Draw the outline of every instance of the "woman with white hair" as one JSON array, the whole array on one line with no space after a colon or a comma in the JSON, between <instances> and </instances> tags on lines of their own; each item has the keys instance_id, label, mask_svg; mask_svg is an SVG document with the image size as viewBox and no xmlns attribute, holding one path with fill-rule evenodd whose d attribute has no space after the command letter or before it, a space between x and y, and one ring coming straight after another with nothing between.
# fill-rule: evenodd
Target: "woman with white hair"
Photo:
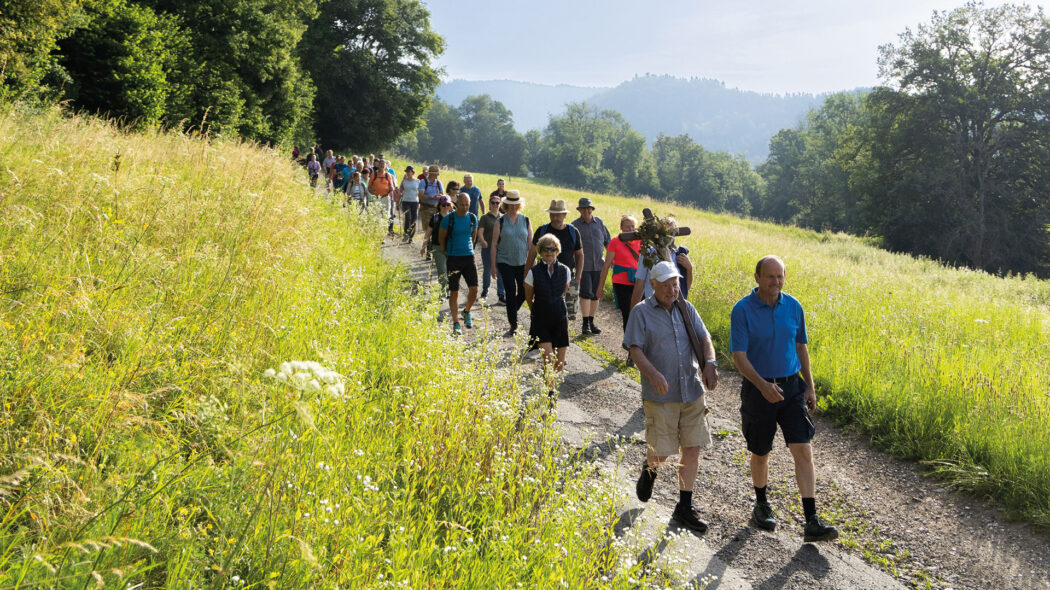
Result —
<instances>
[{"instance_id":1,"label":"woman with white hair","mask_svg":"<svg viewBox=\"0 0 1050 590\"><path fill-rule=\"evenodd\" d=\"M530 328L530 334L543 352L544 369L552 405L557 400L553 382L553 375L547 371L552 369L554 373L563 371L567 348L569 344L568 327L568 312L564 297L567 292L571 278L571 272L567 266L557 260L562 247L557 237L552 234L542 235L537 244L540 258L540 262L530 268L524 279L525 291L525 300L532 313Z\"/></svg>"}]
</instances>

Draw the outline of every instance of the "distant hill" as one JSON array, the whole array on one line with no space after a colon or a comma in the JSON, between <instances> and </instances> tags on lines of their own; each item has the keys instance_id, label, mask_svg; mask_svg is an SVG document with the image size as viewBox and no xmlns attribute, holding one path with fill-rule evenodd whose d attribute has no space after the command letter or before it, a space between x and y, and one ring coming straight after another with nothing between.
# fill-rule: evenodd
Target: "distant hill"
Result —
<instances>
[{"instance_id":1,"label":"distant hill","mask_svg":"<svg viewBox=\"0 0 1050 590\"><path fill-rule=\"evenodd\" d=\"M546 127L548 115L564 112L565 103L585 101L598 107L621 112L632 126L652 141L661 133L672 135L687 134L707 149L745 155L751 162L760 162L767 157L769 139L781 129L795 126L809 109L821 105L826 95L801 94L775 95L726 88L723 82L707 79L644 75L624 82L614 88L591 88L563 85L553 86L511 81L451 81L438 88L438 97L457 106L467 95L488 94L505 104L513 113L516 128L521 131Z\"/></svg>"},{"instance_id":2,"label":"distant hill","mask_svg":"<svg viewBox=\"0 0 1050 590\"><path fill-rule=\"evenodd\" d=\"M564 112L566 104L590 100L592 96L611 89L604 87L586 87L566 85L555 86L507 80L478 81L452 80L441 85L437 91L438 98L457 107L468 96L488 94L512 111L515 127L518 131L523 133L530 129L542 129L547 126L549 115Z\"/></svg>"}]
</instances>

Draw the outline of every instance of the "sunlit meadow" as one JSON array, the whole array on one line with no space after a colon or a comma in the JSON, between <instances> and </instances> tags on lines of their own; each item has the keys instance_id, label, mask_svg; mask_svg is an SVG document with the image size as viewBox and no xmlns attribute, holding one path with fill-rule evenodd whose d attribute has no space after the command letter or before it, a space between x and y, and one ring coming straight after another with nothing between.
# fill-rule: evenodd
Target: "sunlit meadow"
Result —
<instances>
[{"instance_id":1,"label":"sunlit meadow","mask_svg":"<svg viewBox=\"0 0 1050 590\"><path fill-rule=\"evenodd\" d=\"M329 204L306 189L305 175L278 153L242 143L162 133L128 134L95 119L9 107L0 120L0 587L262 588L635 587L638 570L614 539L615 499L587 465L564 450L540 405L529 402L530 380L514 365L500 367L494 342L467 347L435 323L436 299L377 256L383 225Z\"/></svg>"},{"instance_id":2,"label":"sunlit meadow","mask_svg":"<svg viewBox=\"0 0 1050 590\"><path fill-rule=\"evenodd\" d=\"M826 234L703 212L673 204L574 191L525 178L508 178L507 189L519 189L526 200L525 214L542 222L551 199L566 199L571 210L583 194L596 200L596 212L615 235L621 213L640 217L646 205L659 215L673 214L694 233L678 240L691 249L696 284L690 295L714 335L717 350L728 364L729 314L733 304L753 288L754 263L771 252L784 258L788 267L786 291L798 297L806 308L812 358L823 410L843 422L858 426L882 447L906 458L924 461L949 482L993 500L1017 517L1050 526L1050 282L1027 277L998 278L982 272L947 268L935 262L882 251L856 238L840 234ZM721 391L712 401L735 407L737 392ZM481 174L475 180L486 191L494 189L496 176ZM461 180L461 174L450 171L444 177Z\"/></svg>"}]
</instances>

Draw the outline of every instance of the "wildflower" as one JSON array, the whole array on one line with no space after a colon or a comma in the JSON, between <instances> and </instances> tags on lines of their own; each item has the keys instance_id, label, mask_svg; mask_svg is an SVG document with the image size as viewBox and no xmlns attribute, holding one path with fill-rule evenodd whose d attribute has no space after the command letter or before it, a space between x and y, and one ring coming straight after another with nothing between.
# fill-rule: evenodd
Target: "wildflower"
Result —
<instances>
[{"instance_id":1,"label":"wildflower","mask_svg":"<svg viewBox=\"0 0 1050 590\"><path fill-rule=\"evenodd\" d=\"M277 373L276 372L273 368L268 368L264 373L264 377L267 378L271 379L275 378Z\"/></svg>"}]
</instances>

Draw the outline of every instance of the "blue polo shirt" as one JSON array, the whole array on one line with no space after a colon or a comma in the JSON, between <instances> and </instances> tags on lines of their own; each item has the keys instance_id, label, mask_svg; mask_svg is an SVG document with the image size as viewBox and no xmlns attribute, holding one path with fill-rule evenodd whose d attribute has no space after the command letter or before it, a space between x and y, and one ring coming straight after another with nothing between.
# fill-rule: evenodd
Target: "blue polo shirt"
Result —
<instances>
[{"instance_id":1,"label":"blue polo shirt","mask_svg":"<svg viewBox=\"0 0 1050 590\"><path fill-rule=\"evenodd\" d=\"M795 345L808 343L804 313L801 304L793 297L781 291L776 305L770 306L757 295L757 286L750 294L736 303L731 313L730 352L745 351L748 359L761 377L768 379L785 377L796 374L802 369Z\"/></svg>"},{"instance_id":2,"label":"blue polo shirt","mask_svg":"<svg viewBox=\"0 0 1050 590\"><path fill-rule=\"evenodd\" d=\"M470 195L470 204L468 208L468 212L478 215L479 211L479 204L483 194L477 185L472 185L469 189L461 187L460 191Z\"/></svg>"}]
</instances>

